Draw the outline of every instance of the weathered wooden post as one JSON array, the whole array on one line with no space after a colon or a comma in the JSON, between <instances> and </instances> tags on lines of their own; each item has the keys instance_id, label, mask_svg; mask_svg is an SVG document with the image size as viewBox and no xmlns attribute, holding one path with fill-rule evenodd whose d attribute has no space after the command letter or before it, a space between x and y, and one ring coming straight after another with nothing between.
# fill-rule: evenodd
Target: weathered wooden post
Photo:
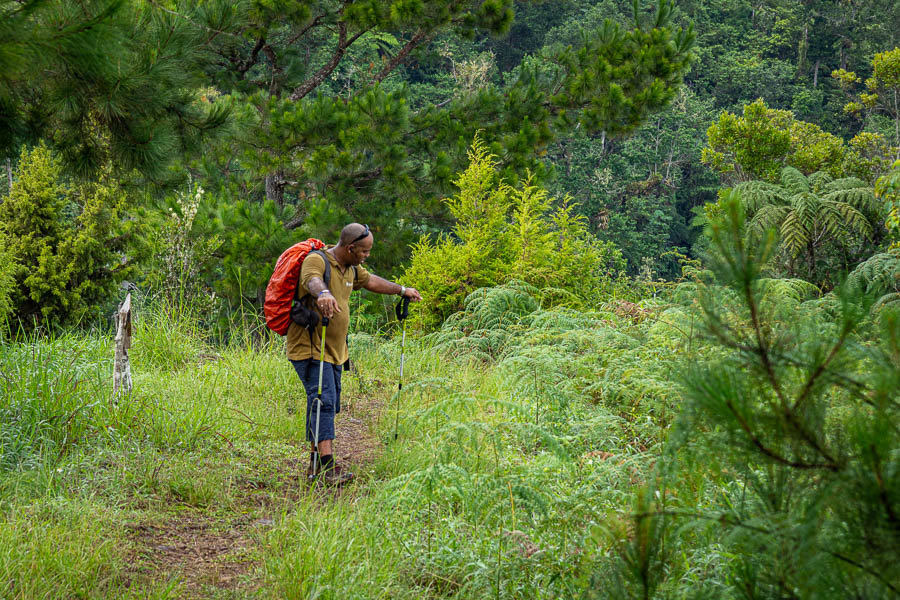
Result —
<instances>
[{"instance_id":1,"label":"weathered wooden post","mask_svg":"<svg viewBox=\"0 0 900 600\"><path fill-rule=\"evenodd\" d=\"M113 398L116 403L120 396L129 394L132 389L132 380L128 355L128 350L131 345L132 328L131 309L131 297L129 293L117 312L116 319L115 354L113 377Z\"/></svg>"}]
</instances>

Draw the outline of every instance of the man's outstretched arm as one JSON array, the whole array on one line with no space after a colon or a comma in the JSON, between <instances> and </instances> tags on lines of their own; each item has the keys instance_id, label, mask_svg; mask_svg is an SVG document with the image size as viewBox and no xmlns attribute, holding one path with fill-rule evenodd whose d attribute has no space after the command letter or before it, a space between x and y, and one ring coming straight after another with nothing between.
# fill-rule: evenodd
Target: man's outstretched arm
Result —
<instances>
[{"instance_id":1,"label":"man's outstretched arm","mask_svg":"<svg viewBox=\"0 0 900 600\"><path fill-rule=\"evenodd\" d=\"M386 294L399 295L403 290L403 295L415 302L420 301L422 298L420 294L415 288L409 287L404 288L399 284L392 282L371 273L367 281L363 286L364 289L381 294Z\"/></svg>"}]
</instances>

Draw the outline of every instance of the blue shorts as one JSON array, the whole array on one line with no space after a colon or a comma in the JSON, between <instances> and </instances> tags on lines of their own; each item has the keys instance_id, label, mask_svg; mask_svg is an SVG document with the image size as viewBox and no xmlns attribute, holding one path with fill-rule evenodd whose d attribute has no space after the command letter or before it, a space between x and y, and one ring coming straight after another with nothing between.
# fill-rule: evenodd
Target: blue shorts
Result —
<instances>
[{"instance_id":1,"label":"blue shorts","mask_svg":"<svg viewBox=\"0 0 900 600\"><path fill-rule=\"evenodd\" d=\"M318 440L333 440L335 436L334 422L335 414L340 413L340 400L342 365L336 365L324 361L323 368L322 393L322 404L320 410L320 419L318 433ZM305 388L307 397L306 428L306 441L315 442L316 426L316 402L320 364L319 360L310 358L305 360L291 361Z\"/></svg>"}]
</instances>

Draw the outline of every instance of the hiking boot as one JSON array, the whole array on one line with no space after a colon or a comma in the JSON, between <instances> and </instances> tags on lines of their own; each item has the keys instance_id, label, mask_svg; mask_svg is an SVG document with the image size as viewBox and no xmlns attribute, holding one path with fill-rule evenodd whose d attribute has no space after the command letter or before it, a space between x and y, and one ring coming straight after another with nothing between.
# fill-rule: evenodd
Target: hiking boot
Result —
<instances>
[{"instance_id":1,"label":"hiking boot","mask_svg":"<svg viewBox=\"0 0 900 600\"><path fill-rule=\"evenodd\" d=\"M352 481L355 477L353 473L343 468L342 466L332 462L329 467L321 467L318 473L314 476L311 464L307 470L307 481L312 482L318 480L329 486L341 486Z\"/></svg>"},{"instance_id":2,"label":"hiking boot","mask_svg":"<svg viewBox=\"0 0 900 600\"><path fill-rule=\"evenodd\" d=\"M328 485L341 486L352 481L354 478L354 474L337 463L332 463L331 467L323 470L321 475L324 482Z\"/></svg>"}]
</instances>

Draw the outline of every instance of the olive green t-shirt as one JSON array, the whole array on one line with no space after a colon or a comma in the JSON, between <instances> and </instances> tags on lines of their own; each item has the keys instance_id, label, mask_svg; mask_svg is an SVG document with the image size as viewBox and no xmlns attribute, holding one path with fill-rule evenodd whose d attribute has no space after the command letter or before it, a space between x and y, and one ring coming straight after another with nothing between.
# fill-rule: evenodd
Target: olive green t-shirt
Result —
<instances>
[{"instance_id":1,"label":"olive green t-shirt","mask_svg":"<svg viewBox=\"0 0 900 600\"><path fill-rule=\"evenodd\" d=\"M349 355L346 339L349 327L350 315L349 299L352 291L362 288L368 281L371 274L360 265L356 267L356 276L354 281L354 268L349 266L343 272L337 260L324 248L323 251L331 265L329 289L337 302L340 312L335 312L327 327L325 342L325 361L334 364L343 364ZM312 340L315 345L315 350L310 346L310 336L306 329L292 322L287 333L287 357L291 360L304 360L310 358L319 358L321 346L321 324L313 333ZM317 277L324 281L325 265L320 254L310 254L303 260L297 294L298 299L309 293L307 286L312 278ZM321 314L313 302L314 309ZM327 246L328 250L334 246Z\"/></svg>"}]
</instances>

